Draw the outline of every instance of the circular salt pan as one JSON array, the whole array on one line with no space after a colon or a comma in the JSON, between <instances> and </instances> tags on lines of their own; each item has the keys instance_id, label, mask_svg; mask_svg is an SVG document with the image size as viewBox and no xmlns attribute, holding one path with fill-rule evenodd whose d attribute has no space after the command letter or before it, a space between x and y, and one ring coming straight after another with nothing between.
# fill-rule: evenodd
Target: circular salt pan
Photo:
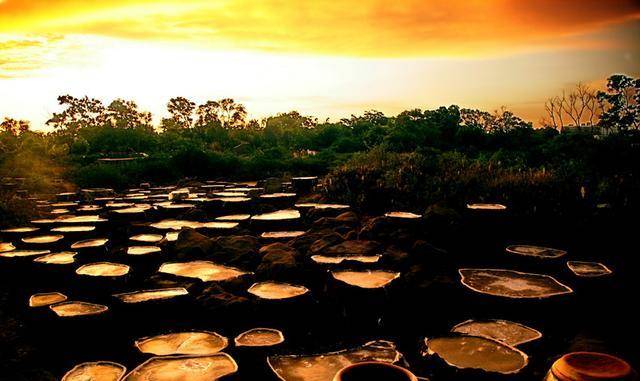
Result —
<instances>
[{"instance_id":1,"label":"circular salt pan","mask_svg":"<svg viewBox=\"0 0 640 381\"><path fill-rule=\"evenodd\" d=\"M29 299L29 307L39 307L46 306L62 302L67 300L67 296L61 293L57 292L51 292L47 293L37 293L32 295Z\"/></svg>"},{"instance_id":2,"label":"circular salt pan","mask_svg":"<svg viewBox=\"0 0 640 381\"><path fill-rule=\"evenodd\" d=\"M305 234L307 232L303 231L276 231L272 232L264 232L261 234L261 238L268 239L280 239L295 238Z\"/></svg>"},{"instance_id":3,"label":"circular salt pan","mask_svg":"<svg viewBox=\"0 0 640 381\"><path fill-rule=\"evenodd\" d=\"M97 211L102 209L102 207L98 205L85 205L77 209L78 211L89 212Z\"/></svg>"},{"instance_id":4,"label":"circular salt pan","mask_svg":"<svg viewBox=\"0 0 640 381\"><path fill-rule=\"evenodd\" d=\"M170 288L147 290L138 291L126 293L116 294L113 296L125 303L137 303L158 300L168 299L180 296L187 295L188 291L182 287L175 288Z\"/></svg>"},{"instance_id":5,"label":"circular salt pan","mask_svg":"<svg viewBox=\"0 0 640 381\"><path fill-rule=\"evenodd\" d=\"M340 256L330 256L318 255L314 255L310 258L315 262L321 264L339 264L345 261L354 261L364 263L374 263L378 262L381 257L381 255L364 256L360 255Z\"/></svg>"},{"instance_id":6,"label":"circular salt pan","mask_svg":"<svg viewBox=\"0 0 640 381\"><path fill-rule=\"evenodd\" d=\"M78 223L93 223L106 222L107 220L102 218L98 215L88 215L84 216L77 216L63 217L57 220L58 222L63 223L71 223L69 224Z\"/></svg>"},{"instance_id":7,"label":"circular salt pan","mask_svg":"<svg viewBox=\"0 0 640 381\"><path fill-rule=\"evenodd\" d=\"M205 222L203 223L195 221L168 220L167 220L165 220L158 223L152 224L151 226L159 229L168 230L180 230L185 227L196 229L199 228L224 229L230 229L234 228L238 226L238 222Z\"/></svg>"},{"instance_id":8,"label":"circular salt pan","mask_svg":"<svg viewBox=\"0 0 640 381\"><path fill-rule=\"evenodd\" d=\"M582 277L596 277L613 274L611 270L605 265L601 263L595 262L572 261L568 261L567 264L568 268L576 275Z\"/></svg>"},{"instance_id":9,"label":"circular salt pan","mask_svg":"<svg viewBox=\"0 0 640 381\"><path fill-rule=\"evenodd\" d=\"M15 250L15 246L12 243L8 242L0 242L0 252L6 252Z\"/></svg>"},{"instance_id":10,"label":"circular salt pan","mask_svg":"<svg viewBox=\"0 0 640 381\"><path fill-rule=\"evenodd\" d=\"M166 334L147 338L140 339L135 342L136 347L142 352L160 356L171 355L209 355L219 352L228 346L228 339L214 332L201 331L203 332L186 332Z\"/></svg>"},{"instance_id":11,"label":"circular salt pan","mask_svg":"<svg viewBox=\"0 0 640 381\"><path fill-rule=\"evenodd\" d=\"M219 197L246 197L247 195L246 193L242 192L217 192L212 195Z\"/></svg>"},{"instance_id":12,"label":"circular salt pan","mask_svg":"<svg viewBox=\"0 0 640 381\"><path fill-rule=\"evenodd\" d=\"M382 288L389 284L400 276L401 273L378 270L374 270L370 271L341 271L331 272L332 276L336 279L349 285L367 289Z\"/></svg>"},{"instance_id":13,"label":"circular salt pan","mask_svg":"<svg viewBox=\"0 0 640 381\"><path fill-rule=\"evenodd\" d=\"M65 374L61 381L119 381L126 372L126 368L122 365L116 363L104 361L97 362L81 363Z\"/></svg>"},{"instance_id":14,"label":"circular salt pan","mask_svg":"<svg viewBox=\"0 0 640 381\"><path fill-rule=\"evenodd\" d=\"M0 253L0 257L10 258L23 257L36 256L41 255L48 254L51 252L48 250L14 250L12 251L4 252Z\"/></svg>"},{"instance_id":15,"label":"circular salt pan","mask_svg":"<svg viewBox=\"0 0 640 381\"><path fill-rule=\"evenodd\" d=\"M516 271L500 269L459 269L462 284L476 292L491 295L512 298L543 298L558 295L567 294L574 292L571 288L559 282L551 276L539 274L525 273Z\"/></svg>"},{"instance_id":16,"label":"circular salt pan","mask_svg":"<svg viewBox=\"0 0 640 381\"><path fill-rule=\"evenodd\" d=\"M130 246L127 250L127 254L130 255L145 255L154 253L161 252L161 248L156 246Z\"/></svg>"},{"instance_id":17,"label":"circular salt pan","mask_svg":"<svg viewBox=\"0 0 640 381\"><path fill-rule=\"evenodd\" d=\"M151 209L150 205L143 204L121 209L114 209L113 212L120 214L136 214L143 213Z\"/></svg>"},{"instance_id":18,"label":"circular salt pan","mask_svg":"<svg viewBox=\"0 0 640 381\"><path fill-rule=\"evenodd\" d=\"M50 206L58 208L67 207L73 207L77 206L77 202L56 202L58 203L54 203L50 204Z\"/></svg>"},{"instance_id":19,"label":"circular salt pan","mask_svg":"<svg viewBox=\"0 0 640 381\"><path fill-rule=\"evenodd\" d=\"M232 188L227 188L226 191L231 192L253 192L262 191L263 189L264 188L248 187L230 187Z\"/></svg>"},{"instance_id":20,"label":"circular salt pan","mask_svg":"<svg viewBox=\"0 0 640 381\"><path fill-rule=\"evenodd\" d=\"M69 264L74 263L75 259L74 257L78 253L72 252L60 252L58 253L48 254L34 259L34 262L50 264Z\"/></svg>"},{"instance_id":21,"label":"circular salt pan","mask_svg":"<svg viewBox=\"0 0 640 381\"><path fill-rule=\"evenodd\" d=\"M91 248L103 246L108 242L108 239L104 238L98 238L96 239L91 239L79 241L71 245L71 248L74 249Z\"/></svg>"},{"instance_id":22,"label":"circular salt pan","mask_svg":"<svg viewBox=\"0 0 640 381\"><path fill-rule=\"evenodd\" d=\"M385 216L390 218L409 219L418 219L422 217L422 215L409 212L393 211L395 212L391 212L385 213Z\"/></svg>"},{"instance_id":23,"label":"circular salt pan","mask_svg":"<svg viewBox=\"0 0 640 381\"><path fill-rule=\"evenodd\" d=\"M179 232L167 232L163 238L170 242L177 241L179 234Z\"/></svg>"},{"instance_id":24,"label":"circular salt pan","mask_svg":"<svg viewBox=\"0 0 640 381\"><path fill-rule=\"evenodd\" d=\"M212 200L220 201L224 203L240 203L247 202L251 200L251 198L245 197L217 197L219 198L215 198Z\"/></svg>"},{"instance_id":25,"label":"circular salt pan","mask_svg":"<svg viewBox=\"0 0 640 381\"><path fill-rule=\"evenodd\" d=\"M22 238L23 243L34 244L45 244L54 243L59 241L63 239L65 237L62 235L44 235L40 236L36 236L32 237Z\"/></svg>"},{"instance_id":26,"label":"circular salt pan","mask_svg":"<svg viewBox=\"0 0 640 381\"><path fill-rule=\"evenodd\" d=\"M592 381L603 380L616 381L629 380L634 380L634 372L630 365L625 361L617 357L605 353L589 352L573 352L564 355L553 364L550 371L550 379L554 380L558 379L567 380L587 380Z\"/></svg>"},{"instance_id":27,"label":"circular salt pan","mask_svg":"<svg viewBox=\"0 0 640 381\"><path fill-rule=\"evenodd\" d=\"M350 207L349 205L337 204L331 204L311 203L299 203L294 205L299 208L313 208L322 210L323 209L334 209L338 210L345 209L349 209Z\"/></svg>"},{"instance_id":28,"label":"circular salt pan","mask_svg":"<svg viewBox=\"0 0 640 381\"><path fill-rule=\"evenodd\" d=\"M506 206L502 204L492 203L473 203L471 204L467 204L467 208L473 210L506 210L507 208Z\"/></svg>"},{"instance_id":29,"label":"circular salt pan","mask_svg":"<svg viewBox=\"0 0 640 381\"><path fill-rule=\"evenodd\" d=\"M567 254L567 252L563 250L551 248L537 246L527 245L513 245L507 247L506 251L510 253L524 256L528 256L540 258L545 258L552 259L561 257Z\"/></svg>"},{"instance_id":30,"label":"circular salt pan","mask_svg":"<svg viewBox=\"0 0 640 381\"><path fill-rule=\"evenodd\" d=\"M149 243L155 243L160 241L164 238L163 237L162 235L154 234L141 234L130 237L129 239L133 241Z\"/></svg>"},{"instance_id":31,"label":"circular salt pan","mask_svg":"<svg viewBox=\"0 0 640 381\"><path fill-rule=\"evenodd\" d=\"M196 206L192 204L181 203L165 202L161 203L159 203L153 204L164 209L188 209L193 208Z\"/></svg>"},{"instance_id":32,"label":"circular salt pan","mask_svg":"<svg viewBox=\"0 0 640 381\"><path fill-rule=\"evenodd\" d=\"M134 203L120 202L111 202L106 204L106 206L110 208L126 208L131 207L135 205Z\"/></svg>"},{"instance_id":33,"label":"circular salt pan","mask_svg":"<svg viewBox=\"0 0 640 381\"><path fill-rule=\"evenodd\" d=\"M285 283L271 282L267 281L267 282L254 283L248 290L248 292L261 298L273 300L291 298L303 295L309 292L307 288L303 286L289 284Z\"/></svg>"},{"instance_id":34,"label":"circular salt pan","mask_svg":"<svg viewBox=\"0 0 640 381\"><path fill-rule=\"evenodd\" d=\"M129 373L122 381L212 381L234 373L238 370L238 366L230 355L223 353L218 353L213 355L203 356L176 356L154 357L148 360Z\"/></svg>"},{"instance_id":35,"label":"circular salt pan","mask_svg":"<svg viewBox=\"0 0 640 381\"><path fill-rule=\"evenodd\" d=\"M299 219L301 216L299 211L294 209L287 209L285 210L281 210L274 212L257 215L251 217L251 220L266 221L271 221L288 220Z\"/></svg>"},{"instance_id":36,"label":"circular salt pan","mask_svg":"<svg viewBox=\"0 0 640 381\"><path fill-rule=\"evenodd\" d=\"M468 320L457 325L450 331L473 336L479 336L497 340L511 346L515 346L541 338L542 334L536 330L518 323L504 320L488 320L484 321Z\"/></svg>"},{"instance_id":37,"label":"circular salt pan","mask_svg":"<svg viewBox=\"0 0 640 381\"><path fill-rule=\"evenodd\" d=\"M59 220L57 219L39 219L30 221L32 224L53 224L59 222Z\"/></svg>"},{"instance_id":38,"label":"circular salt pan","mask_svg":"<svg viewBox=\"0 0 640 381\"><path fill-rule=\"evenodd\" d=\"M222 222L217 221L213 222L210 222L202 223L201 227L203 228L214 229L232 229L238 226L238 222Z\"/></svg>"},{"instance_id":39,"label":"circular salt pan","mask_svg":"<svg viewBox=\"0 0 640 381\"><path fill-rule=\"evenodd\" d=\"M90 232L95 230L95 226L81 225L77 226L65 226L53 228L50 230L53 232L67 233L82 232Z\"/></svg>"},{"instance_id":40,"label":"circular salt pan","mask_svg":"<svg viewBox=\"0 0 640 381\"><path fill-rule=\"evenodd\" d=\"M127 265L117 263L105 262L98 262L84 265L80 267L76 270L76 274L81 275L91 276L95 276L114 277L123 276L129 273L130 267Z\"/></svg>"},{"instance_id":41,"label":"circular salt pan","mask_svg":"<svg viewBox=\"0 0 640 381\"><path fill-rule=\"evenodd\" d=\"M195 229L200 227L202 223L195 221L168 219L149 225L157 229L166 230L180 230L183 228L191 228Z\"/></svg>"},{"instance_id":42,"label":"circular salt pan","mask_svg":"<svg viewBox=\"0 0 640 381\"><path fill-rule=\"evenodd\" d=\"M222 281L239 277L248 273L234 268L221 265L208 261L190 261L192 262L169 263L165 263L161 265L159 272L185 277L196 278L206 282L209 281Z\"/></svg>"},{"instance_id":43,"label":"circular salt pan","mask_svg":"<svg viewBox=\"0 0 640 381\"><path fill-rule=\"evenodd\" d=\"M108 307L103 305L84 302L74 301L70 301L49 306L49 308L53 311L60 317L72 317L79 316L94 315L106 312L108 309Z\"/></svg>"},{"instance_id":44,"label":"circular salt pan","mask_svg":"<svg viewBox=\"0 0 640 381\"><path fill-rule=\"evenodd\" d=\"M268 363L273 372L277 375L280 380L287 381L331 381L339 370L351 364L369 361L375 361L389 363L394 363L400 360L401 355L395 348L393 343L386 341L374 341L365 344L361 347L334 352L314 355L298 355L272 356L268 357Z\"/></svg>"},{"instance_id":45,"label":"circular salt pan","mask_svg":"<svg viewBox=\"0 0 640 381\"><path fill-rule=\"evenodd\" d=\"M239 334L234 340L236 346L263 347L276 345L284 342L284 336L281 331L269 328L254 328Z\"/></svg>"},{"instance_id":46,"label":"circular salt pan","mask_svg":"<svg viewBox=\"0 0 640 381\"><path fill-rule=\"evenodd\" d=\"M507 374L517 373L527 365L528 361L527 355L517 349L497 341L483 337L460 335L461 336L445 337L430 339L425 339L426 349L426 353L430 355L436 355L451 366L462 369L478 369L486 371Z\"/></svg>"},{"instance_id":47,"label":"circular salt pan","mask_svg":"<svg viewBox=\"0 0 640 381\"><path fill-rule=\"evenodd\" d=\"M19 234L24 233L30 233L39 230L39 228L35 227L19 227L15 228L10 228L1 230L0 232L5 233L15 233Z\"/></svg>"},{"instance_id":48,"label":"circular salt pan","mask_svg":"<svg viewBox=\"0 0 640 381\"><path fill-rule=\"evenodd\" d=\"M249 214L236 214L234 215L229 215L217 217L216 220L221 221L244 221L250 219L251 215Z\"/></svg>"},{"instance_id":49,"label":"circular salt pan","mask_svg":"<svg viewBox=\"0 0 640 381\"><path fill-rule=\"evenodd\" d=\"M265 199L284 198L292 198L296 196L296 193L271 193L269 194L264 194L259 196L260 198Z\"/></svg>"}]
</instances>

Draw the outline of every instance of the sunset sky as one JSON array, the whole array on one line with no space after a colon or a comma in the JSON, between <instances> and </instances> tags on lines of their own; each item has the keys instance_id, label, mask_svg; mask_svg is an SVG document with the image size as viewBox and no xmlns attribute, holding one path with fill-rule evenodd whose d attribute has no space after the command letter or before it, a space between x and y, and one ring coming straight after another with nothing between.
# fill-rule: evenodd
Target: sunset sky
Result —
<instances>
[{"instance_id":1,"label":"sunset sky","mask_svg":"<svg viewBox=\"0 0 640 381\"><path fill-rule=\"evenodd\" d=\"M253 118L294 110L321 118L337 119L372 108L393 115L407 108L430 108L449 104L492 110L503 105L534 123L543 115L543 101L580 81L601 87L606 76L619 72L635 76L640 75L640 1L636 0L461 0L457 1L399 0L327 0L305 1L263 0L158 0L0 0L0 116L30 119L37 130L57 107L56 96L63 94L97 97L106 103L117 97L135 100L141 108L162 117L169 97L184 96L198 102L230 97L245 104Z\"/></svg>"}]
</instances>

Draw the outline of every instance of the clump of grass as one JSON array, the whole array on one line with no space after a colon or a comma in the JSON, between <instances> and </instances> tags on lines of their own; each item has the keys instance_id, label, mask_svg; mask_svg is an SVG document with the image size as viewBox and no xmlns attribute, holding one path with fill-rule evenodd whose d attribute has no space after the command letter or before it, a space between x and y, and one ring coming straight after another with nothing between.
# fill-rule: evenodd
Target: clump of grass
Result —
<instances>
[{"instance_id":1,"label":"clump of grass","mask_svg":"<svg viewBox=\"0 0 640 381\"><path fill-rule=\"evenodd\" d=\"M377 149L356 157L332 171L328 176L324 184L324 192L329 198L354 205L360 208L378 212L391 209L422 210L434 203L444 203L458 208L471 201L504 202L514 208L523 210L531 207L554 209L576 203L581 195L571 182L559 178L554 172L543 169L506 166L490 160L472 159L456 152L400 153L389 152L382 149Z\"/></svg>"}]
</instances>

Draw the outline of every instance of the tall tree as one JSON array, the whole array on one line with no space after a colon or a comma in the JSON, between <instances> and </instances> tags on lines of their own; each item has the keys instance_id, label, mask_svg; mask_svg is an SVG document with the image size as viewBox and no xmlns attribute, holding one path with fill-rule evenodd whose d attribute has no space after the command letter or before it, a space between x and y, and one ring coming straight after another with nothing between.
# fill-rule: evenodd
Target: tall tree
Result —
<instances>
[{"instance_id":1,"label":"tall tree","mask_svg":"<svg viewBox=\"0 0 640 381\"><path fill-rule=\"evenodd\" d=\"M76 98L70 95L58 96L58 103L65 108L63 111L58 113L54 113L50 119L45 123L55 128L63 130L73 136L76 136L78 132L81 128L92 126L98 126L103 125L106 121L106 117L105 108L101 101L86 96L81 98Z\"/></svg>"},{"instance_id":2,"label":"tall tree","mask_svg":"<svg viewBox=\"0 0 640 381\"><path fill-rule=\"evenodd\" d=\"M193 123L193 115L195 108L195 103L183 97L176 97L170 99L167 105L167 109L172 117L163 119L162 125L163 124L164 129L171 128L187 129L192 127Z\"/></svg>"},{"instance_id":3,"label":"tall tree","mask_svg":"<svg viewBox=\"0 0 640 381\"><path fill-rule=\"evenodd\" d=\"M220 106L219 102L215 101L208 101L203 104L198 106L196 113L197 118L196 123L196 127L209 127L217 125L221 125L220 116Z\"/></svg>"},{"instance_id":4,"label":"tall tree","mask_svg":"<svg viewBox=\"0 0 640 381\"><path fill-rule=\"evenodd\" d=\"M597 97L602 105L602 114L600 118L600 124L605 129L614 129L619 131L623 131L632 128L636 129L640 128L640 79L635 79L619 73L608 78L606 92L602 91L598 92Z\"/></svg>"},{"instance_id":5,"label":"tall tree","mask_svg":"<svg viewBox=\"0 0 640 381\"><path fill-rule=\"evenodd\" d=\"M130 101L121 99L116 99L109 104L106 111L108 120L113 127L129 129L142 126L151 128L152 117L150 112L139 111L137 105L134 101Z\"/></svg>"},{"instance_id":6,"label":"tall tree","mask_svg":"<svg viewBox=\"0 0 640 381\"><path fill-rule=\"evenodd\" d=\"M219 117L223 127L228 128L240 128L244 127L245 121L247 114L246 108L243 104L237 103L231 98L226 98L217 102L220 108Z\"/></svg>"},{"instance_id":7,"label":"tall tree","mask_svg":"<svg viewBox=\"0 0 640 381\"><path fill-rule=\"evenodd\" d=\"M523 120L512 112L503 107L501 109L494 112L494 123L490 127L489 132L507 132L520 129L529 129L533 128L532 123Z\"/></svg>"},{"instance_id":8,"label":"tall tree","mask_svg":"<svg viewBox=\"0 0 640 381\"><path fill-rule=\"evenodd\" d=\"M461 125L466 127L475 128L485 131L488 131L492 129L492 126L495 122L495 115L485 111L474 109L461 109L460 112Z\"/></svg>"},{"instance_id":9,"label":"tall tree","mask_svg":"<svg viewBox=\"0 0 640 381\"><path fill-rule=\"evenodd\" d=\"M545 109L548 115L552 127L557 130L561 132L564 130L564 111L563 106L566 101L566 96L563 91L562 97L558 96L549 98L545 103Z\"/></svg>"}]
</instances>

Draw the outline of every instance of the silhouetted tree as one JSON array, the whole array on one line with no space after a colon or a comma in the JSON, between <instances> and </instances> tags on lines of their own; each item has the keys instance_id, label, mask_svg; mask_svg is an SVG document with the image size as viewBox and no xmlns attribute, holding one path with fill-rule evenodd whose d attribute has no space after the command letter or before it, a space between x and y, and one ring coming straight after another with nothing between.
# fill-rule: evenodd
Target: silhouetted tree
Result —
<instances>
[{"instance_id":1,"label":"silhouetted tree","mask_svg":"<svg viewBox=\"0 0 640 381\"><path fill-rule=\"evenodd\" d=\"M532 129L533 127L532 122L527 122L523 120L512 112L502 107L501 109L494 111L494 118L493 123L489 127L488 132L507 132L520 129Z\"/></svg>"},{"instance_id":2,"label":"silhouetted tree","mask_svg":"<svg viewBox=\"0 0 640 381\"><path fill-rule=\"evenodd\" d=\"M197 118L196 123L196 127L209 127L217 125L221 125L220 114L220 104L215 101L208 101L203 104L198 106L196 113Z\"/></svg>"},{"instance_id":3,"label":"silhouetted tree","mask_svg":"<svg viewBox=\"0 0 640 381\"><path fill-rule=\"evenodd\" d=\"M495 122L495 115L488 112L475 109L465 109L460 109L460 114L461 122L462 126L479 129L483 131L490 131L494 127L492 127Z\"/></svg>"},{"instance_id":4,"label":"silhouetted tree","mask_svg":"<svg viewBox=\"0 0 640 381\"><path fill-rule=\"evenodd\" d=\"M561 96L549 98L545 103L545 110L547 113L547 122L544 124L561 131L565 128L565 121L570 120L576 127L585 124L592 126L596 124L599 113L598 100L596 91L581 83L579 83L567 94L564 90Z\"/></svg>"},{"instance_id":5,"label":"silhouetted tree","mask_svg":"<svg viewBox=\"0 0 640 381\"><path fill-rule=\"evenodd\" d=\"M151 124L152 120L151 113L138 110L136 102L120 99L116 99L109 104L106 111L108 120L113 127L129 129L139 127L145 127L152 128Z\"/></svg>"},{"instance_id":6,"label":"silhouetted tree","mask_svg":"<svg viewBox=\"0 0 640 381\"><path fill-rule=\"evenodd\" d=\"M598 92L597 97L602 105L602 114L600 118L600 125L605 129L613 129L621 131L631 128L638 129L640 126L640 79L635 79L619 73L608 78L606 92L602 91Z\"/></svg>"},{"instance_id":7,"label":"silhouetted tree","mask_svg":"<svg viewBox=\"0 0 640 381\"><path fill-rule=\"evenodd\" d=\"M105 124L106 120L105 108L101 101L96 99L87 97L78 98L68 95L58 96L58 102L61 106L65 107L63 111L58 113L54 113L50 119L45 123L55 128L63 130L70 135L75 137L81 128L93 126L101 126Z\"/></svg>"},{"instance_id":8,"label":"silhouetted tree","mask_svg":"<svg viewBox=\"0 0 640 381\"><path fill-rule=\"evenodd\" d=\"M245 106L239 103L236 103L233 99L229 98L225 98L217 102L220 110L218 115L223 127L228 128L240 128L244 127L245 120L247 113Z\"/></svg>"},{"instance_id":9,"label":"silhouetted tree","mask_svg":"<svg viewBox=\"0 0 640 381\"><path fill-rule=\"evenodd\" d=\"M193 115L195 108L195 103L183 97L176 97L170 99L167 105L167 109L171 116L170 118L164 118L162 121L162 127L164 130L177 129L187 129L192 127L193 123Z\"/></svg>"}]
</instances>

